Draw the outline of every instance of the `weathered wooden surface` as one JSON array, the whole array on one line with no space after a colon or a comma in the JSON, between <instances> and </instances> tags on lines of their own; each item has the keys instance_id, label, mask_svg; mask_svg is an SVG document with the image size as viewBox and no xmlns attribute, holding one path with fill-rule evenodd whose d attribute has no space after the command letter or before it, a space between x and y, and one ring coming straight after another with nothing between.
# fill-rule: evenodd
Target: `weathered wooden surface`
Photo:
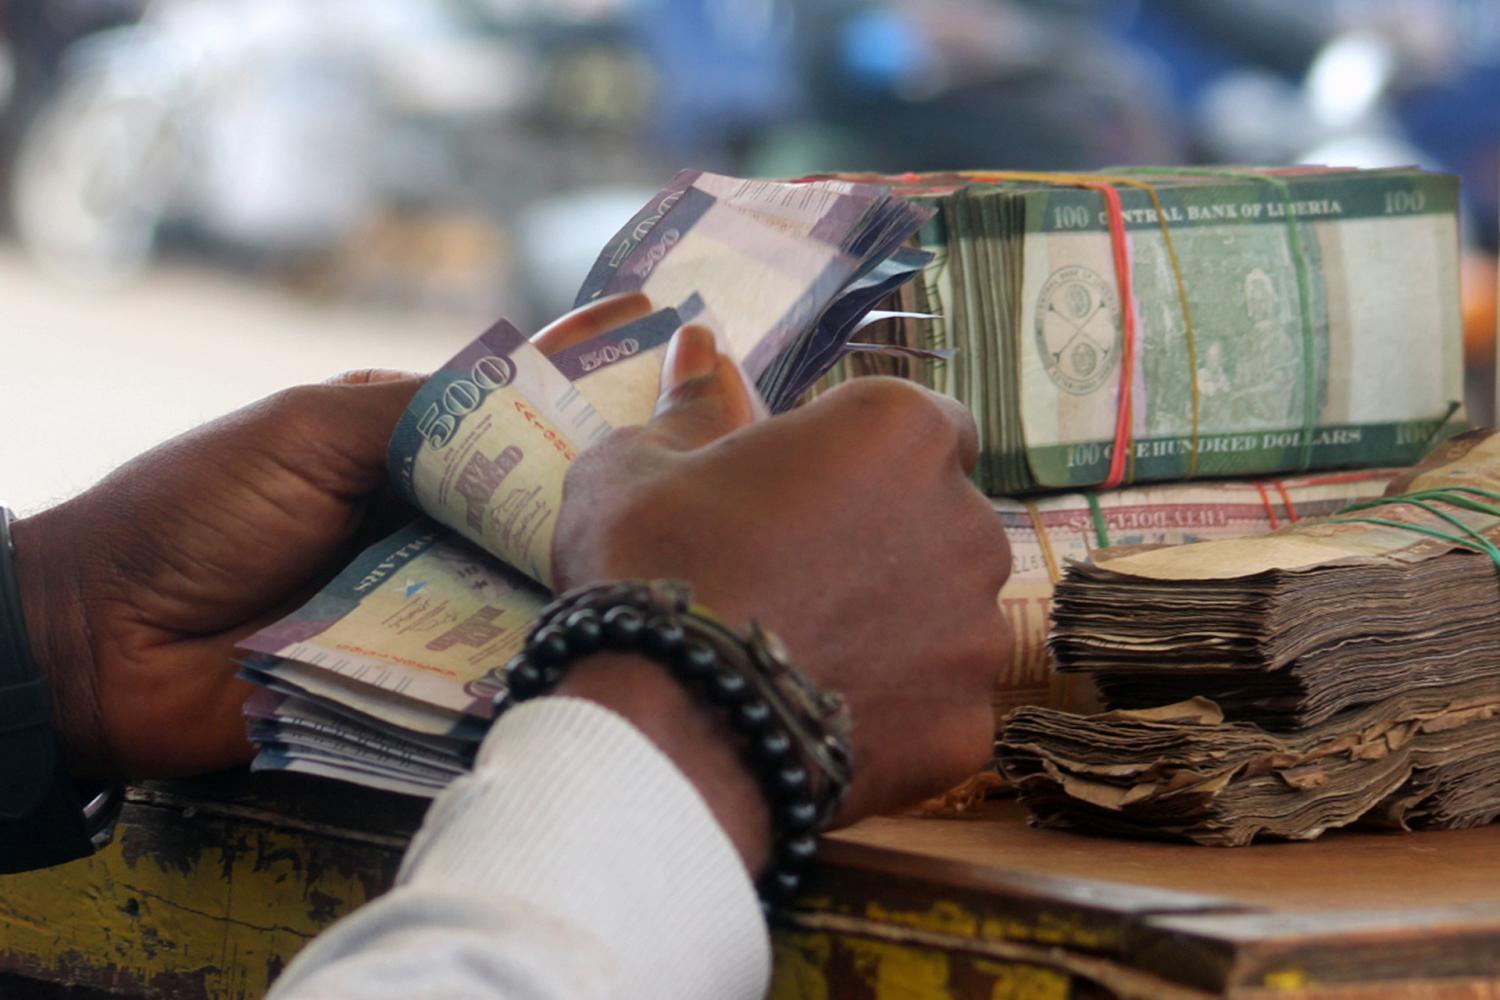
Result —
<instances>
[{"instance_id":1,"label":"weathered wooden surface","mask_svg":"<svg viewBox=\"0 0 1500 1000\"><path fill-rule=\"evenodd\" d=\"M0 878L0 969L34 978L136 996L252 998L261 996L292 955L323 927L389 886L405 842L420 813L405 800L380 798L373 810L365 797L326 783L277 782L292 794L267 797L262 783L229 776L187 787L159 786L130 790L114 843L93 857L48 871Z\"/></svg>"},{"instance_id":2,"label":"weathered wooden surface","mask_svg":"<svg viewBox=\"0 0 1500 1000\"><path fill-rule=\"evenodd\" d=\"M805 899L776 929L773 1000L1080 1000L1097 997L1186 1000L1216 997L1345 1000L1402 997L1425 1000L1500 1000L1500 829L1409 836L1345 834L1317 843L1232 851L1108 841L1027 829L1013 805L1003 804L974 820L878 820L829 841L820 875ZM69 1000L116 996L256 998L314 933L387 887L422 807L411 800L285 775L265 780L231 774L205 782L132 789L115 844L95 857L52 871L0 878L0 997L30 1000L63 983Z\"/></svg>"}]
</instances>

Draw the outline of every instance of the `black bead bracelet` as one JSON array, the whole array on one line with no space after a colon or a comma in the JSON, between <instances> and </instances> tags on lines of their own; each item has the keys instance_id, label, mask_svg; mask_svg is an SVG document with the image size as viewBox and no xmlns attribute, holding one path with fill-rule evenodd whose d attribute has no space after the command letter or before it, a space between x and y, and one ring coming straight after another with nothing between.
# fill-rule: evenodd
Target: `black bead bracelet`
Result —
<instances>
[{"instance_id":1,"label":"black bead bracelet","mask_svg":"<svg viewBox=\"0 0 1500 1000\"><path fill-rule=\"evenodd\" d=\"M506 690L496 697L497 710L554 690L570 664L598 650L642 655L663 665L691 692L721 709L741 738L742 756L759 781L773 816L774 838L771 860L757 885L766 909L794 897L817 850L817 834L833 819L853 776L849 716L841 696L820 691L790 665L775 636L753 623L744 637L692 602L690 589L676 582L612 582L564 594L541 612L520 652L506 668Z\"/></svg>"}]
</instances>

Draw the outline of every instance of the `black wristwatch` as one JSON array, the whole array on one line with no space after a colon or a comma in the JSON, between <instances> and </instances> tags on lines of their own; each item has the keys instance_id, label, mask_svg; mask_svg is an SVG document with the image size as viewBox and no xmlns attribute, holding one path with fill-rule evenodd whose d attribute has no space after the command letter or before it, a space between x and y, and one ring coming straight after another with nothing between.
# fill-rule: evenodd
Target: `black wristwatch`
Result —
<instances>
[{"instance_id":1,"label":"black wristwatch","mask_svg":"<svg viewBox=\"0 0 1500 1000\"><path fill-rule=\"evenodd\" d=\"M117 785L84 786L74 783L66 773L53 723L52 703L48 680L33 657L23 613L10 528L15 516L11 510L0 506L0 873L11 873L51 866L86 856L110 840L122 797Z\"/></svg>"}]
</instances>

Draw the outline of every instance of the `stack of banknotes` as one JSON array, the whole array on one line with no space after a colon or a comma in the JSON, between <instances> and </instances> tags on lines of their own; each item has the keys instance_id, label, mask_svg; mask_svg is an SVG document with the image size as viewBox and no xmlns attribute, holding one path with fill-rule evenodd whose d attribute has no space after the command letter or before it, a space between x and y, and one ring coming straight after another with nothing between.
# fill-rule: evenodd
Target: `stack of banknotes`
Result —
<instances>
[{"instance_id":1,"label":"stack of banknotes","mask_svg":"<svg viewBox=\"0 0 1500 1000\"><path fill-rule=\"evenodd\" d=\"M931 256L909 242L932 211L892 195L886 186L844 182L776 183L684 171L627 223L599 256L578 294L579 305L619 292L645 292L659 311L548 356L509 323L499 322L441 368L418 392L394 433L388 460L396 487L427 517L368 549L300 610L246 639L242 675L263 687L246 704L250 736L260 749L254 768L319 774L408 794L433 795L464 769L490 721L505 665L549 595L553 538L567 469L577 454L616 427L643 423L655 407L666 344L679 325L694 321L712 326L775 411L792 405L849 350L873 306L915 275Z\"/></svg>"},{"instance_id":2,"label":"stack of banknotes","mask_svg":"<svg viewBox=\"0 0 1500 1000\"><path fill-rule=\"evenodd\" d=\"M1293 525L1260 538L1116 549L1069 567L1055 594L1052 648L1062 671L1092 676L1111 712L1089 717L1043 708L1022 708L1008 716L999 745L1000 765L1040 824L1235 845L1261 837L1304 839L1357 821L1411 827L1464 827L1500 817L1500 434L1478 430L1446 442L1423 465L1394 479L1383 499L1357 504L1330 518Z\"/></svg>"},{"instance_id":3,"label":"stack of banknotes","mask_svg":"<svg viewBox=\"0 0 1500 1000\"><path fill-rule=\"evenodd\" d=\"M979 483L994 495L1142 482L1408 464L1419 459L1441 426L1456 418L1462 396L1456 178L1412 169L1359 170L1303 167L1283 170L1145 168L1080 175L1046 174L838 175L850 179L891 183L910 200L936 210L917 240L935 259L900 296L908 317L884 330L883 339L927 352L926 358L872 360L875 369L899 371L969 404L977 419L982 443Z\"/></svg>"},{"instance_id":4,"label":"stack of banknotes","mask_svg":"<svg viewBox=\"0 0 1500 1000\"><path fill-rule=\"evenodd\" d=\"M1261 535L1288 525L1333 514L1351 503L1381 496L1396 470L1378 469L1265 479L1153 484L1110 491L991 499L1006 529L1012 552L1012 572L999 597L1011 637L1011 655L992 700L998 723L1009 710L1024 705L1047 705L1082 712L1096 709L1100 703L1091 677L1077 672L1059 672L1046 642L1053 623L1054 588L1069 565L1090 560L1096 553L1113 546L1164 545Z\"/></svg>"}]
</instances>

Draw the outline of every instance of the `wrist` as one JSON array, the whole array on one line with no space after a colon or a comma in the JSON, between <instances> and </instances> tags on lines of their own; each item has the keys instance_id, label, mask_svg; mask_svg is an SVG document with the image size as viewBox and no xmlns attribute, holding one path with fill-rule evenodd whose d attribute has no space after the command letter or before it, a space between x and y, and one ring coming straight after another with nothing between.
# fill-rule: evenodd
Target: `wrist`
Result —
<instances>
[{"instance_id":1,"label":"wrist","mask_svg":"<svg viewBox=\"0 0 1500 1000\"><path fill-rule=\"evenodd\" d=\"M771 813L757 780L745 763L734 730L715 709L690 694L662 665L644 657L622 653L598 653L578 661L558 685L556 694L588 699L623 716L658 747L696 788L734 845L752 878L764 868L770 853L772 834Z\"/></svg>"},{"instance_id":2,"label":"wrist","mask_svg":"<svg viewBox=\"0 0 1500 1000\"><path fill-rule=\"evenodd\" d=\"M63 531L63 522L67 520L65 507L58 507L14 522L11 530L20 598L33 657L47 679L52 698L54 727L68 771L76 777L112 777L109 753L101 735L103 730L95 681L94 657L80 571L69 556L73 549Z\"/></svg>"}]
</instances>

